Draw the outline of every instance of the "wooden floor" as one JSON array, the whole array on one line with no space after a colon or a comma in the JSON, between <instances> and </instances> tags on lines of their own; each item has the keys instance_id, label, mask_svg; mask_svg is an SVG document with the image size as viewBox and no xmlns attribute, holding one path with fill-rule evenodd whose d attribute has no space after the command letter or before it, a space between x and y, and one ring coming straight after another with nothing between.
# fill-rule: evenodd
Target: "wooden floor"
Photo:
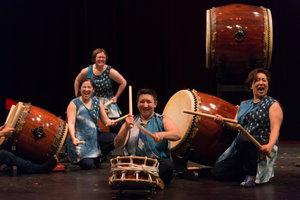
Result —
<instances>
[{"instance_id":1,"label":"wooden floor","mask_svg":"<svg viewBox=\"0 0 300 200\"><path fill-rule=\"evenodd\" d=\"M293 200L300 199L300 168L295 165L300 162L300 142L281 142L279 148L279 155L276 166L275 177L270 183L263 185L256 186L255 188L241 188L238 182L218 182L213 180L208 173L201 173L197 176L185 177L176 177L172 182L171 186L162 191L157 191L153 193L141 190L126 190L121 193L117 190L112 190L108 184L108 179L110 167L108 162L102 163L102 168L88 171L84 171L80 170L76 167L70 167L64 172L54 172L50 174L32 175L25 175L14 177L3 175L0 176L0 199L20 199L24 200L31 199L39 199L43 200L54 199L72 200L83 199L91 200L96 199L178 199L209 199L213 200L218 199L241 199L246 200L250 199L273 200Z\"/></svg>"}]
</instances>

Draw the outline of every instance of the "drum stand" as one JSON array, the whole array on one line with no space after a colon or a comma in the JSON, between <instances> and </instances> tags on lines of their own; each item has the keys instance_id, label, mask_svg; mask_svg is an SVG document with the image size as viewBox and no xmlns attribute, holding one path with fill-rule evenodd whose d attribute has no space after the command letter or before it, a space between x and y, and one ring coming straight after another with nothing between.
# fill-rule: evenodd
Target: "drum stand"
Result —
<instances>
[{"instance_id":1,"label":"drum stand","mask_svg":"<svg viewBox=\"0 0 300 200\"><path fill-rule=\"evenodd\" d=\"M181 157L177 155L172 156L175 166L175 171L176 177L184 178L192 176L191 175L191 173L189 172L187 164L189 160L190 156L194 150L194 149L191 148L187 150L183 157Z\"/></svg>"},{"instance_id":2,"label":"drum stand","mask_svg":"<svg viewBox=\"0 0 300 200\"><path fill-rule=\"evenodd\" d=\"M172 156L175 166L175 176L181 178L193 180L196 180L200 178L198 177L205 177L210 176L210 172L211 168L206 166L188 166L188 162L191 154L192 154L194 150L195 149L191 148L187 150L183 157L177 156L179 155Z\"/></svg>"},{"instance_id":3,"label":"drum stand","mask_svg":"<svg viewBox=\"0 0 300 200\"><path fill-rule=\"evenodd\" d=\"M15 177L17 176L17 166L15 162L14 165L12 167L12 176ZM16 147L15 142L14 142L11 148L13 154L15 155L16 151Z\"/></svg>"},{"instance_id":4,"label":"drum stand","mask_svg":"<svg viewBox=\"0 0 300 200\"><path fill-rule=\"evenodd\" d=\"M217 93L217 96L221 98L225 98L234 102L234 101L238 101L236 99L232 99L231 100L232 96L236 96L237 93L241 93L239 94L243 96L241 97L247 96L248 92L248 90L245 86L241 84L239 84L243 82L242 80L238 81L240 83L236 83L237 81L228 80L228 74L226 73L225 66L220 65L216 72ZM234 93L236 95L231 95L229 96L230 93Z\"/></svg>"}]
</instances>

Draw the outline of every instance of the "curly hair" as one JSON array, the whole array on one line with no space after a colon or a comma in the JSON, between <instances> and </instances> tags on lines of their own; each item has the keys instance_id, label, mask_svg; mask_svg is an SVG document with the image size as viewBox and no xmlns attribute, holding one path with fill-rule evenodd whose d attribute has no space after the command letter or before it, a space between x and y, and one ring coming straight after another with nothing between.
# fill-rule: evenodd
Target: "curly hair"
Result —
<instances>
[{"instance_id":1,"label":"curly hair","mask_svg":"<svg viewBox=\"0 0 300 200\"><path fill-rule=\"evenodd\" d=\"M269 85L271 82L271 75L269 71L263 68L257 68L253 70L249 73L247 78L245 82L245 86L249 89L251 88L252 84L256 79L258 73L262 73L266 75Z\"/></svg>"}]
</instances>

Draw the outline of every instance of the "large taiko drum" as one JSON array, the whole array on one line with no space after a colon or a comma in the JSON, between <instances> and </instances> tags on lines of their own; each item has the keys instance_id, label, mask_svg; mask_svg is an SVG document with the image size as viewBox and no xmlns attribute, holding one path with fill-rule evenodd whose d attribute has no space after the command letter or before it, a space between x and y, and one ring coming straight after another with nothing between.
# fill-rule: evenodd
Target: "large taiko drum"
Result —
<instances>
[{"instance_id":1,"label":"large taiko drum","mask_svg":"<svg viewBox=\"0 0 300 200\"><path fill-rule=\"evenodd\" d=\"M179 129L181 137L180 141L171 142L171 152L173 156L186 157L191 161L205 165L213 165L217 158L223 153L233 140L235 136L234 134L224 131L221 125L217 123L213 120L208 118L187 114L182 111L189 110L195 112L201 112L214 115L215 114L219 114L227 118L234 118L237 111L237 107L217 97L210 95L198 92L195 90L180 90L171 97L164 108L163 114L172 119L175 124Z\"/></svg>"},{"instance_id":2,"label":"large taiko drum","mask_svg":"<svg viewBox=\"0 0 300 200\"><path fill-rule=\"evenodd\" d=\"M222 68L228 74L234 75L248 73L251 69L259 67L263 68L267 68L270 66L273 46L273 31L271 11L268 9L261 6L260 7L242 4L232 4L219 7L214 7L206 11L206 68L218 70L218 68Z\"/></svg>"},{"instance_id":3,"label":"large taiko drum","mask_svg":"<svg viewBox=\"0 0 300 200\"><path fill-rule=\"evenodd\" d=\"M7 140L3 138L0 139L0 144L4 143L4 146L10 146L8 144L13 144L17 155L23 158L28 159L37 163L42 163L49 159L49 157L59 153L64 143L67 134L68 128L66 122L49 112L45 110L27 103L19 102L17 104L12 106L6 120L7 125L15 128L15 131Z\"/></svg>"}]
</instances>

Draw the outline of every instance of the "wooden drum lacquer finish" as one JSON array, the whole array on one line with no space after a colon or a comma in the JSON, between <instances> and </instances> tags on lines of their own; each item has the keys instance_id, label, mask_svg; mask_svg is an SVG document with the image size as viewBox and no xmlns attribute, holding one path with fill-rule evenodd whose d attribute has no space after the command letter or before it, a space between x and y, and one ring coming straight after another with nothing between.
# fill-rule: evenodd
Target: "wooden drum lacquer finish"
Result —
<instances>
[{"instance_id":1,"label":"wooden drum lacquer finish","mask_svg":"<svg viewBox=\"0 0 300 200\"><path fill-rule=\"evenodd\" d=\"M210 95L198 92L195 90L180 90L171 97L164 108L163 114L172 119L172 120L178 128L181 136L180 140L175 142L171 142L171 151L172 155L182 157L188 156L188 160L205 165L213 165L217 158L226 150L233 140L236 135L234 134L223 131L223 127L218 123L211 119L194 115L187 114L182 111L189 110L196 112L201 112L213 115L218 114L222 115L224 117L234 119L235 115L237 111L237 107L217 97Z\"/></svg>"},{"instance_id":2,"label":"wooden drum lacquer finish","mask_svg":"<svg viewBox=\"0 0 300 200\"><path fill-rule=\"evenodd\" d=\"M15 150L17 155L23 158L28 159L37 163L42 163L48 160L50 156L53 156L58 153L61 149L64 143L67 134L68 128L67 123L58 117L47 111L41 108L32 105L27 103L19 102L16 106L12 106L6 121L7 125L15 128L15 132L7 139L6 143L10 144L11 143L15 146Z\"/></svg>"},{"instance_id":3,"label":"wooden drum lacquer finish","mask_svg":"<svg viewBox=\"0 0 300 200\"><path fill-rule=\"evenodd\" d=\"M259 67L264 68L269 68L271 63L273 44L273 31L271 11L267 8L241 4L232 4L219 7L214 7L206 11L206 68L216 70L220 68L228 74L242 74L247 73L252 69Z\"/></svg>"}]
</instances>

